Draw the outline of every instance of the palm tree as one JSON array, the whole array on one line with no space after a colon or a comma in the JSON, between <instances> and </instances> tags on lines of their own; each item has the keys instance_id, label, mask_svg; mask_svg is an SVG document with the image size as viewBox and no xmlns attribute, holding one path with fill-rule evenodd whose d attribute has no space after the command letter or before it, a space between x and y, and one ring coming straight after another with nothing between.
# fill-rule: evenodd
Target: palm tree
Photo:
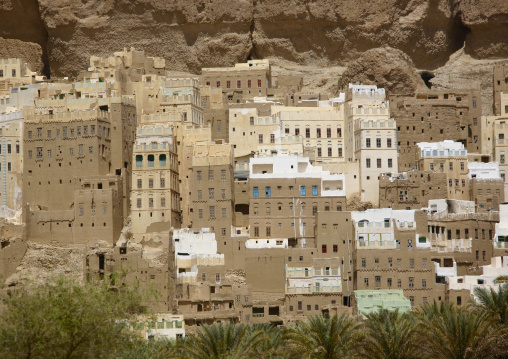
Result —
<instances>
[{"instance_id":1,"label":"palm tree","mask_svg":"<svg viewBox=\"0 0 508 359\"><path fill-rule=\"evenodd\" d=\"M357 329L358 323L352 319L344 315L340 317L336 315L332 317L326 316L309 316L307 322L298 322L296 328L288 329L287 334L288 351L299 354L302 358L323 359L347 358L354 357L355 348L360 339L360 333Z\"/></svg>"},{"instance_id":2,"label":"palm tree","mask_svg":"<svg viewBox=\"0 0 508 359\"><path fill-rule=\"evenodd\" d=\"M397 359L422 358L419 348L419 338L417 330L418 324L417 319L411 314L402 314L397 311L391 311L384 309L376 313L369 314L365 323L365 335L362 343L361 350L364 357L374 359Z\"/></svg>"},{"instance_id":3,"label":"palm tree","mask_svg":"<svg viewBox=\"0 0 508 359\"><path fill-rule=\"evenodd\" d=\"M488 311L476 311L461 307L457 307L449 304L433 304L422 308L419 313L419 317L422 321L421 337L425 339L422 348L431 358L442 359L483 359L492 358L508 349L508 342L506 338L506 329L496 325L496 321Z\"/></svg>"},{"instance_id":4,"label":"palm tree","mask_svg":"<svg viewBox=\"0 0 508 359\"><path fill-rule=\"evenodd\" d=\"M253 357L257 352L257 348L266 340L262 330L258 328L252 328L246 325L241 324L237 325L233 323L219 323L212 325L205 325L199 328L195 334L191 334L176 346L179 352L175 357L189 359L236 359Z\"/></svg>"},{"instance_id":5,"label":"palm tree","mask_svg":"<svg viewBox=\"0 0 508 359\"><path fill-rule=\"evenodd\" d=\"M479 303L479 305L487 310L496 318L497 318L500 324L508 324L508 284L502 284L497 292L492 288L482 288L478 287L474 289L474 293Z\"/></svg>"},{"instance_id":6,"label":"palm tree","mask_svg":"<svg viewBox=\"0 0 508 359\"><path fill-rule=\"evenodd\" d=\"M500 276L498 276L494 281L495 284L508 284L508 276L504 275Z\"/></svg>"},{"instance_id":7,"label":"palm tree","mask_svg":"<svg viewBox=\"0 0 508 359\"><path fill-rule=\"evenodd\" d=\"M286 332L281 330L277 327L273 326L269 324L253 325L251 330L261 330L265 339L256 347L257 353L254 357L260 359L276 358L280 359L286 357L285 343L286 339Z\"/></svg>"}]
</instances>

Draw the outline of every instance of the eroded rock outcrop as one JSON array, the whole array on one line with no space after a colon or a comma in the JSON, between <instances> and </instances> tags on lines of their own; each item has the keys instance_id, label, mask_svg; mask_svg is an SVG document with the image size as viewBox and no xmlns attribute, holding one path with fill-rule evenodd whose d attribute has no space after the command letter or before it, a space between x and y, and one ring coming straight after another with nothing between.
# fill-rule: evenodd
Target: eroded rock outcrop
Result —
<instances>
[{"instance_id":1,"label":"eroded rock outcrop","mask_svg":"<svg viewBox=\"0 0 508 359\"><path fill-rule=\"evenodd\" d=\"M342 77L341 83L345 86L349 83L359 83L369 85L377 85L385 89L389 94L408 95L412 95L419 89L425 89L425 84L421 77L417 72L413 62L409 56L399 50L388 47L384 47L366 51L359 59L350 63Z\"/></svg>"},{"instance_id":2,"label":"eroded rock outcrop","mask_svg":"<svg viewBox=\"0 0 508 359\"><path fill-rule=\"evenodd\" d=\"M152 55L166 58L169 70L199 72L201 67L230 65L250 57L280 59L311 66L329 66L346 65L369 49L386 46L398 49L409 55L419 69L432 69L443 65L454 52L466 45L466 52L481 58L508 56L508 28L505 24L508 16L508 3L504 0L317 0L277 0L271 1L249 0L195 0L189 1L141 0L1 0L0 5L0 36L40 44L53 75L72 75L87 66L89 55L104 55L132 46L143 49Z\"/></svg>"}]
</instances>

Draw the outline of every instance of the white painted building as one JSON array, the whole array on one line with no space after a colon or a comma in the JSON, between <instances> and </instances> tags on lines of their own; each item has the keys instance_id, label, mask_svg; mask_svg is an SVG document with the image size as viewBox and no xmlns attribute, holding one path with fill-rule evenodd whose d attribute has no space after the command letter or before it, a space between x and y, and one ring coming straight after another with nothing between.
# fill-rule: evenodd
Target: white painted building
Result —
<instances>
[{"instance_id":1,"label":"white painted building","mask_svg":"<svg viewBox=\"0 0 508 359\"><path fill-rule=\"evenodd\" d=\"M415 210L394 210L390 208L385 208L381 209L369 209L366 211L350 212L355 226L355 239L357 248L366 249L377 249L382 248L387 249L400 247L400 242L395 238L394 231L394 224L399 229L415 229L416 225L414 214ZM417 237L410 245L416 246Z\"/></svg>"},{"instance_id":2,"label":"white painted building","mask_svg":"<svg viewBox=\"0 0 508 359\"><path fill-rule=\"evenodd\" d=\"M386 98L385 90L376 86L364 85L355 85L349 84L346 100L345 110L346 118L346 132L345 137L346 157L347 161L357 161L359 170L359 185L361 192L361 199L379 205L379 176L383 173L398 173L397 134L396 120L390 117L389 102Z\"/></svg>"},{"instance_id":3,"label":"white painted building","mask_svg":"<svg viewBox=\"0 0 508 359\"><path fill-rule=\"evenodd\" d=\"M308 158L304 157L285 155L279 155L271 157L259 157L251 159L249 165L249 179L310 179L317 178L321 179L321 185L319 189L320 196L346 196L346 191L345 174L332 174L328 171L323 170L321 166L315 166L311 164Z\"/></svg>"},{"instance_id":4,"label":"white painted building","mask_svg":"<svg viewBox=\"0 0 508 359\"><path fill-rule=\"evenodd\" d=\"M501 179L499 165L497 162L490 162L486 163L478 162L468 162L468 167L469 171L468 176L469 179Z\"/></svg>"},{"instance_id":5,"label":"white painted building","mask_svg":"<svg viewBox=\"0 0 508 359\"><path fill-rule=\"evenodd\" d=\"M305 294L328 293L335 293L342 292L342 285L340 268L324 267L319 267L315 266L309 267L288 267L286 264L285 269L286 276L285 293L288 294Z\"/></svg>"},{"instance_id":6,"label":"white painted building","mask_svg":"<svg viewBox=\"0 0 508 359\"><path fill-rule=\"evenodd\" d=\"M499 213L499 223L495 223L495 236L493 244L495 248L508 248L508 203L500 204Z\"/></svg>"},{"instance_id":7,"label":"white painted building","mask_svg":"<svg viewBox=\"0 0 508 359\"><path fill-rule=\"evenodd\" d=\"M189 283L198 281L199 266L224 266L225 262L224 254L217 254L217 242L215 239L215 233L208 228L204 228L200 230L189 228L185 228L173 231L173 244L175 252L175 256L177 269L177 278L179 283Z\"/></svg>"},{"instance_id":8,"label":"white painted building","mask_svg":"<svg viewBox=\"0 0 508 359\"><path fill-rule=\"evenodd\" d=\"M474 288L480 288L493 289L498 292L501 283L495 283L495 279L500 276L508 276L508 256L502 256L500 257L491 257L491 265L482 266L483 274L481 275L473 275L457 276L455 271L455 275L447 276L446 281L448 284L450 290L469 290L475 299L478 300L474 294Z\"/></svg>"}]
</instances>

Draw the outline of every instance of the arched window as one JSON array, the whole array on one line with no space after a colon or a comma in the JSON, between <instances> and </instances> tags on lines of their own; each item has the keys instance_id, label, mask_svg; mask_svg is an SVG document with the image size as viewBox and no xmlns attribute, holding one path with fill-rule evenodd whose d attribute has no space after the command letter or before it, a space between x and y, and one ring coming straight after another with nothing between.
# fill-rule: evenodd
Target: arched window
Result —
<instances>
[{"instance_id":1,"label":"arched window","mask_svg":"<svg viewBox=\"0 0 508 359\"><path fill-rule=\"evenodd\" d=\"M161 167L165 167L166 165L166 154L162 154L160 155L159 156L159 166Z\"/></svg>"},{"instance_id":2,"label":"arched window","mask_svg":"<svg viewBox=\"0 0 508 359\"><path fill-rule=\"evenodd\" d=\"M154 167L154 156L153 154L149 154L148 157L148 167Z\"/></svg>"},{"instance_id":3,"label":"arched window","mask_svg":"<svg viewBox=\"0 0 508 359\"><path fill-rule=\"evenodd\" d=\"M143 155L136 155L136 167L142 167L143 165Z\"/></svg>"}]
</instances>

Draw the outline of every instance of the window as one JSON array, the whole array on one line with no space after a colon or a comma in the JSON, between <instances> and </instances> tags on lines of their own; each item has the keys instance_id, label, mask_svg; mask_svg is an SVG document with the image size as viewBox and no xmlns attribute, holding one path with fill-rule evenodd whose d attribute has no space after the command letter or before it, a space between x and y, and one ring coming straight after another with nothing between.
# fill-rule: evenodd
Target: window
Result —
<instances>
[{"instance_id":1,"label":"window","mask_svg":"<svg viewBox=\"0 0 508 359\"><path fill-rule=\"evenodd\" d=\"M198 200L202 200L202 190L197 190L197 198Z\"/></svg>"},{"instance_id":2,"label":"window","mask_svg":"<svg viewBox=\"0 0 508 359\"><path fill-rule=\"evenodd\" d=\"M227 88L230 88L231 86L231 81L229 80L227 80Z\"/></svg>"},{"instance_id":3,"label":"window","mask_svg":"<svg viewBox=\"0 0 508 359\"><path fill-rule=\"evenodd\" d=\"M402 287L401 281L399 278L397 281L397 287L400 288Z\"/></svg>"},{"instance_id":4,"label":"window","mask_svg":"<svg viewBox=\"0 0 508 359\"><path fill-rule=\"evenodd\" d=\"M387 148L391 148L392 146L392 140L391 138L387 138Z\"/></svg>"},{"instance_id":5,"label":"window","mask_svg":"<svg viewBox=\"0 0 508 359\"><path fill-rule=\"evenodd\" d=\"M216 273L216 280L215 278L216 283L220 283L221 281L221 275L220 273Z\"/></svg>"},{"instance_id":6,"label":"window","mask_svg":"<svg viewBox=\"0 0 508 359\"><path fill-rule=\"evenodd\" d=\"M382 163L380 158L378 158L377 161L377 168L381 168L382 167Z\"/></svg>"},{"instance_id":7,"label":"window","mask_svg":"<svg viewBox=\"0 0 508 359\"><path fill-rule=\"evenodd\" d=\"M461 305L462 303L461 296L457 296L456 303L457 301L457 305Z\"/></svg>"},{"instance_id":8,"label":"window","mask_svg":"<svg viewBox=\"0 0 508 359\"><path fill-rule=\"evenodd\" d=\"M247 87L250 88L251 88L252 82L251 80L248 80Z\"/></svg>"},{"instance_id":9,"label":"window","mask_svg":"<svg viewBox=\"0 0 508 359\"><path fill-rule=\"evenodd\" d=\"M155 188L154 187L154 183L153 178L149 178L148 183L148 187L151 189Z\"/></svg>"},{"instance_id":10,"label":"window","mask_svg":"<svg viewBox=\"0 0 508 359\"><path fill-rule=\"evenodd\" d=\"M241 88L241 80L237 80L237 88Z\"/></svg>"},{"instance_id":11,"label":"window","mask_svg":"<svg viewBox=\"0 0 508 359\"><path fill-rule=\"evenodd\" d=\"M29 149L28 154L29 159L32 159L32 150L30 150Z\"/></svg>"},{"instance_id":12,"label":"window","mask_svg":"<svg viewBox=\"0 0 508 359\"><path fill-rule=\"evenodd\" d=\"M263 134L259 134L258 137L258 142L259 144L263 144Z\"/></svg>"},{"instance_id":13,"label":"window","mask_svg":"<svg viewBox=\"0 0 508 359\"><path fill-rule=\"evenodd\" d=\"M38 139L42 138L42 128L37 128L37 138L40 138Z\"/></svg>"},{"instance_id":14,"label":"window","mask_svg":"<svg viewBox=\"0 0 508 359\"><path fill-rule=\"evenodd\" d=\"M165 197L161 197L161 206L162 208L166 207L166 201Z\"/></svg>"},{"instance_id":15,"label":"window","mask_svg":"<svg viewBox=\"0 0 508 359\"><path fill-rule=\"evenodd\" d=\"M414 286L414 277L409 277L409 288L413 288Z\"/></svg>"},{"instance_id":16,"label":"window","mask_svg":"<svg viewBox=\"0 0 508 359\"><path fill-rule=\"evenodd\" d=\"M453 162L449 162L449 170L452 171L453 169Z\"/></svg>"},{"instance_id":17,"label":"window","mask_svg":"<svg viewBox=\"0 0 508 359\"><path fill-rule=\"evenodd\" d=\"M165 188L165 179L166 178L162 177L160 179L160 188Z\"/></svg>"},{"instance_id":18,"label":"window","mask_svg":"<svg viewBox=\"0 0 508 359\"><path fill-rule=\"evenodd\" d=\"M67 126L64 126L63 128L63 132L62 136L63 138L67 138ZM92 134L95 134L95 126L92 126Z\"/></svg>"},{"instance_id":19,"label":"window","mask_svg":"<svg viewBox=\"0 0 508 359\"><path fill-rule=\"evenodd\" d=\"M91 125L91 134L92 136L95 135L95 125ZM64 127L63 130L63 136L66 137L66 127Z\"/></svg>"},{"instance_id":20,"label":"window","mask_svg":"<svg viewBox=\"0 0 508 359\"><path fill-rule=\"evenodd\" d=\"M361 261L362 268L366 268L366 258L362 258Z\"/></svg>"},{"instance_id":21,"label":"window","mask_svg":"<svg viewBox=\"0 0 508 359\"><path fill-rule=\"evenodd\" d=\"M254 237L259 237L259 228L260 227L256 226L254 228Z\"/></svg>"},{"instance_id":22,"label":"window","mask_svg":"<svg viewBox=\"0 0 508 359\"><path fill-rule=\"evenodd\" d=\"M258 84L258 88L261 88L262 86L262 80L260 79L259 78L257 82Z\"/></svg>"},{"instance_id":23,"label":"window","mask_svg":"<svg viewBox=\"0 0 508 359\"><path fill-rule=\"evenodd\" d=\"M217 81L216 83L216 87L219 88L220 86L220 81Z\"/></svg>"},{"instance_id":24,"label":"window","mask_svg":"<svg viewBox=\"0 0 508 359\"><path fill-rule=\"evenodd\" d=\"M295 136L298 136L300 132L299 128L297 128L299 127L295 128Z\"/></svg>"},{"instance_id":25,"label":"window","mask_svg":"<svg viewBox=\"0 0 508 359\"><path fill-rule=\"evenodd\" d=\"M209 193L209 199L214 199L214 188L210 188L208 189Z\"/></svg>"},{"instance_id":26,"label":"window","mask_svg":"<svg viewBox=\"0 0 508 359\"><path fill-rule=\"evenodd\" d=\"M214 179L214 172L213 170L209 170L208 176L208 180L211 181L215 180Z\"/></svg>"},{"instance_id":27,"label":"window","mask_svg":"<svg viewBox=\"0 0 508 359\"><path fill-rule=\"evenodd\" d=\"M334 244L333 247L333 252L336 253L338 252L338 245Z\"/></svg>"},{"instance_id":28,"label":"window","mask_svg":"<svg viewBox=\"0 0 508 359\"><path fill-rule=\"evenodd\" d=\"M272 227L268 226L266 228L266 237L271 237L271 228Z\"/></svg>"},{"instance_id":29,"label":"window","mask_svg":"<svg viewBox=\"0 0 508 359\"><path fill-rule=\"evenodd\" d=\"M153 208L154 202L153 198L149 198L149 208Z\"/></svg>"},{"instance_id":30,"label":"window","mask_svg":"<svg viewBox=\"0 0 508 359\"><path fill-rule=\"evenodd\" d=\"M423 258L425 259L422 259L422 269L427 269L427 259Z\"/></svg>"},{"instance_id":31,"label":"window","mask_svg":"<svg viewBox=\"0 0 508 359\"><path fill-rule=\"evenodd\" d=\"M166 165L166 155L164 154L160 154L159 157L159 167L165 167Z\"/></svg>"},{"instance_id":32,"label":"window","mask_svg":"<svg viewBox=\"0 0 508 359\"><path fill-rule=\"evenodd\" d=\"M221 234L222 236L226 236L226 228L221 228Z\"/></svg>"},{"instance_id":33,"label":"window","mask_svg":"<svg viewBox=\"0 0 508 359\"><path fill-rule=\"evenodd\" d=\"M202 178L202 173L201 171L197 171L196 173L196 177L199 182Z\"/></svg>"},{"instance_id":34,"label":"window","mask_svg":"<svg viewBox=\"0 0 508 359\"><path fill-rule=\"evenodd\" d=\"M273 144L275 143L275 136L274 134L270 134L270 143Z\"/></svg>"},{"instance_id":35,"label":"window","mask_svg":"<svg viewBox=\"0 0 508 359\"><path fill-rule=\"evenodd\" d=\"M375 283L377 287L381 286L381 276L375 276Z\"/></svg>"},{"instance_id":36,"label":"window","mask_svg":"<svg viewBox=\"0 0 508 359\"><path fill-rule=\"evenodd\" d=\"M388 159L388 168L392 168L393 166L393 161L390 157L390 159Z\"/></svg>"},{"instance_id":37,"label":"window","mask_svg":"<svg viewBox=\"0 0 508 359\"><path fill-rule=\"evenodd\" d=\"M222 208L222 218L226 218L227 216L227 210L226 208Z\"/></svg>"},{"instance_id":38,"label":"window","mask_svg":"<svg viewBox=\"0 0 508 359\"><path fill-rule=\"evenodd\" d=\"M203 217L203 209L198 209L198 218L202 219Z\"/></svg>"},{"instance_id":39,"label":"window","mask_svg":"<svg viewBox=\"0 0 508 359\"><path fill-rule=\"evenodd\" d=\"M331 157L332 155L332 148L330 147L328 147L328 157Z\"/></svg>"},{"instance_id":40,"label":"window","mask_svg":"<svg viewBox=\"0 0 508 359\"><path fill-rule=\"evenodd\" d=\"M318 189L317 185L313 185L312 188L312 195L314 196L318 196Z\"/></svg>"},{"instance_id":41,"label":"window","mask_svg":"<svg viewBox=\"0 0 508 359\"><path fill-rule=\"evenodd\" d=\"M424 288L425 290L426 286L426 280L424 279L422 279L422 288Z\"/></svg>"},{"instance_id":42,"label":"window","mask_svg":"<svg viewBox=\"0 0 508 359\"><path fill-rule=\"evenodd\" d=\"M412 258L409 260L410 264L410 268L413 269L414 269L414 259Z\"/></svg>"},{"instance_id":43,"label":"window","mask_svg":"<svg viewBox=\"0 0 508 359\"><path fill-rule=\"evenodd\" d=\"M28 131L28 138L31 139L32 137L32 131Z\"/></svg>"},{"instance_id":44,"label":"window","mask_svg":"<svg viewBox=\"0 0 508 359\"><path fill-rule=\"evenodd\" d=\"M371 140L370 138L366 138L366 147L369 148L371 147Z\"/></svg>"},{"instance_id":45,"label":"window","mask_svg":"<svg viewBox=\"0 0 508 359\"><path fill-rule=\"evenodd\" d=\"M12 69L12 77L16 77L16 69Z\"/></svg>"},{"instance_id":46,"label":"window","mask_svg":"<svg viewBox=\"0 0 508 359\"><path fill-rule=\"evenodd\" d=\"M310 138L310 128L306 128L306 136L304 137L309 138Z\"/></svg>"},{"instance_id":47,"label":"window","mask_svg":"<svg viewBox=\"0 0 508 359\"><path fill-rule=\"evenodd\" d=\"M266 197L270 197L271 195L271 188L270 186L266 186L265 189L265 195Z\"/></svg>"},{"instance_id":48,"label":"window","mask_svg":"<svg viewBox=\"0 0 508 359\"><path fill-rule=\"evenodd\" d=\"M257 197L259 196L258 187L253 187L253 197Z\"/></svg>"},{"instance_id":49,"label":"window","mask_svg":"<svg viewBox=\"0 0 508 359\"><path fill-rule=\"evenodd\" d=\"M371 166L371 162L370 158L367 158L366 161L366 168L370 168Z\"/></svg>"},{"instance_id":50,"label":"window","mask_svg":"<svg viewBox=\"0 0 508 359\"><path fill-rule=\"evenodd\" d=\"M141 198L137 198L137 208L141 208L142 204L142 200Z\"/></svg>"},{"instance_id":51,"label":"window","mask_svg":"<svg viewBox=\"0 0 508 359\"><path fill-rule=\"evenodd\" d=\"M225 189L221 189L221 199L226 199L226 191Z\"/></svg>"},{"instance_id":52,"label":"window","mask_svg":"<svg viewBox=\"0 0 508 359\"><path fill-rule=\"evenodd\" d=\"M338 156L341 157L343 156L343 151L342 147L339 147L338 150Z\"/></svg>"},{"instance_id":53,"label":"window","mask_svg":"<svg viewBox=\"0 0 508 359\"><path fill-rule=\"evenodd\" d=\"M215 218L215 206L209 206L209 218L213 218L211 219Z\"/></svg>"},{"instance_id":54,"label":"window","mask_svg":"<svg viewBox=\"0 0 508 359\"><path fill-rule=\"evenodd\" d=\"M381 138L376 138L376 148L381 148Z\"/></svg>"},{"instance_id":55,"label":"window","mask_svg":"<svg viewBox=\"0 0 508 359\"><path fill-rule=\"evenodd\" d=\"M300 186L300 196L306 196L306 187L304 186Z\"/></svg>"},{"instance_id":56,"label":"window","mask_svg":"<svg viewBox=\"0 0 508 359\"><path fill-rule=\"evenodd\" d=\"M392 283L392 278L388 278L387 281L388 288L389 286L391 289Z\"/></svg>"},{"instance_id":57,"label":"window","mask_svg":"<svg viewBox=\"0 0 508 359\"><path fill-rule=\"evenodd\" d=\"M503 164L505 163L505 155L506 154L502 153L500 155L500 163Z\"/></svg>"},{"instance_id":58,"label":"window","mask_svg":"<svg viewBox=\"0 0 508 359\"><path fill-rule=\"evenodd\" d=\"M4 77L4 73L3 70L0 70L0 77Z\"/></svg>"},{"instance_id":59,"label":"window","mask_svg":"<svg viewBox=\"0 0 508 359\"><path fill-rule=\"evenodd\" d=\"M316 133L316 137L319 138L321 137L321 128L317 128Z\"/></svg>"},{"instance_id":60,"label":"window","mask_svg":"<svg viewBox=\"0 0 508 359\"><path fill-rule=\"evenodd\" d=\"M322 156L322 151L321 147L318 147L317 150L317 156L320 157Z\"/></svg>"},{"instance_id":61,"label":"window","mask_svg":"<svg viewBox=\"0 0 508 359\"><path fill-rule=\"evenodd\" d=\"M327 253L327 245L322 245L322 253Z\"/></svg>"},{"instance_id":62,"label":"window","mask_svg":"<svg viewBox=\"0 0 508 359\"><path fill-rule=\"evenodd\" d=\"M37 147L37 158L42 158L43 156L43 151L42 147Z\"/></svg>"},{"instance_id":63,"label":"window","mask_svg":"<svg viewBox=\"0 0 508 359\"><path fill-rule=\"evenodd\" d=\"M148 167L154 167L155 158L153 154L149 154L147 157L148 161Z\"/></svg>"},{"instance_id":64,"label":"window","mask_svg":"<svg viewBox=\"0 0 508 359\"><path fill-rule=\"evenodd\" d=\"M368 278L364 278L364 283L367 288L369 285L369 279Z\"/></svg>"},{"instance_id":65,"label":"window","mask_svg":"<svg viewBox=\"0 0 508 359\"><path fill-rule=\"evenodd\" d=\"M93 154L93 146L90 146L89 149L89 154Z\"/></svg>"},{"instance_id":66,"label":"window","mask_svg":"<svg viewBox=\"0 0 508 359\"><path fill-rule=\"evenodd\" d=\"M327 138L331 138L331 128L327 128Z\"/></svg>"}]
</instances>

